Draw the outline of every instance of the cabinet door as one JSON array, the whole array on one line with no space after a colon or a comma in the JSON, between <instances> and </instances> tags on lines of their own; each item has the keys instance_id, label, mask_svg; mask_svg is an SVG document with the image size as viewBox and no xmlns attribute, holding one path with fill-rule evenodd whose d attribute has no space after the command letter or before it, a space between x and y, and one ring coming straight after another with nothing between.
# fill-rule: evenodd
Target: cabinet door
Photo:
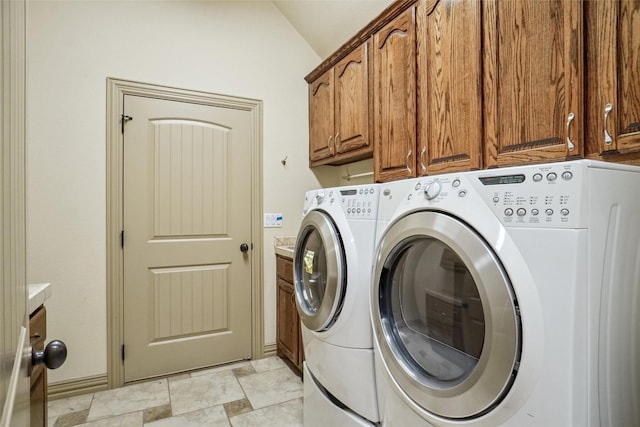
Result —
<instances>
[{"instance_id":1,"label":"cabinet door","mask_svg":"<svg viewBox=\"0 0 640 427\"><path fill-rule=\"evenodd\" d=\"M556 0L542 1L534 0L506 1L488 0L483 2L484 42L484 80L485 166L491 167L563 159L573 156L581 156L583 152L583 61L582 2L571 0Z\"/></svg>"},{"instance_id":2,"label":"cabinet door","mask_svg":"<svg viewBox=\"0 0 640 427\"><path fill-rule=\"evenodd\" d=\"M416 115L416 53L415 6L412 6L373 35L374 63L373 83L374 87L374 147L376 154L374 158L375 181L383 181L416 176Z\"/></svg>"},{"instance_id":3,"label":"cabinet door","mask_svg":"<svg viewBox=\"0 0 640 427\"><path fill-rule=\"evenodd\" d=\"M365 42L335 65L334 69L335 89L335 145L337 154L350 153L364 154L372 152L372 146L369 134L369 86L368 65L369 43Z\"/></svg>"},{"instance_id":4,"label":"cabinet door","mask_svg":"<svg viewBox=\"0 0 640 427\"><path fill-rule=\"evenodd\" d=\"M333 67L309 85L309 157L311 163L320 161L331 157L334 153L334 98Z\"/></svg>"},{"instance_id":5,"label":"cabinet door","mask_svg":"<svg viewBox=\"0 0 640 427\"><path fill-rule=\"evenodd\" d=\"M590 155L640 150L640 0L601 0L586 2L587 66L587 119L586 152Z\"/></svg>"},{"instance_id":6,"label":"cabinet door","mask_svg":"<svg viewBox=\"0 0 640 427\"><path fill-rule=\"evenodd\" d=\"M294 286L278 277L277 282L277 349L297 366L299 357L299 320L294 299Z\"/></svg>"},{"instance_id":7,"label":"cabinet door","mask_svg":"<svg viewBox=\"0 0 640 427\"><path fill-rule=\"evenodd\" d=\"M418 175L475 169L481 168L482 135L482 98L481 49L482 30L481 23L481 3L475 0L440 0L433 8L433 3L422 0L418 10L418 124L419 134Z\"/></svg>"}]
</instances>

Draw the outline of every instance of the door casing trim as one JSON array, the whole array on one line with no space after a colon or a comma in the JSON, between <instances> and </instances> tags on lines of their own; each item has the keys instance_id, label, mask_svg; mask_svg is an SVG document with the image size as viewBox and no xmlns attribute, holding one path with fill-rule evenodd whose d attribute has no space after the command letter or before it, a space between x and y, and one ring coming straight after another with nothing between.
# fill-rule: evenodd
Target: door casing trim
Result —
<instances>
[{"instance_id":1,"label":"door casing trim","mask_svg":"<svg viewBox=\"0 0 640 427\"><path fill-rule=\"evenodd\" d=\"M237 97L112 78L107 78L106 157L107 157L106 202L106 245L107 335L107 376L109 389L124 385L124 365L121 357L122 345L124 340L123 281L123 254L120 241L120 234L123 228L123 193L122 189L123 155L123 139L121 131L122 103L124 95L131 95L242 110L251 112L254 129L250 156L251 190L251 240L253 244L253 254L251 262L252 359L262 358L264 354L263 298L263 243L262 220L263 203L262 188L262 101L254 99Z\"/></svg>"}]
</instances>

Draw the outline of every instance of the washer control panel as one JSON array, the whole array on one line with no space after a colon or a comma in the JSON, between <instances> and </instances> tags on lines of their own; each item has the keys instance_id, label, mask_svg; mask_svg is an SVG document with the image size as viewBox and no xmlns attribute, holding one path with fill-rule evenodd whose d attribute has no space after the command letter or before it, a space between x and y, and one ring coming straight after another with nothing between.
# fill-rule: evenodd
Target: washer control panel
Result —
<instances>
[{"instance_id":1,"label":"washer control panel","mask_svg":"<svg viewBox=\"0 0 640 427\"><path fill-rule=\"evenodd\" d=\"M317 207L325 207L340 206L348 219L370 219L375 220L377 216L377 212L379 192L378 187L374 185L364 185L352 187L340 187L316 190L308 193L305 199L305 214L311 209Z\"/></svg>"}]
</instances>

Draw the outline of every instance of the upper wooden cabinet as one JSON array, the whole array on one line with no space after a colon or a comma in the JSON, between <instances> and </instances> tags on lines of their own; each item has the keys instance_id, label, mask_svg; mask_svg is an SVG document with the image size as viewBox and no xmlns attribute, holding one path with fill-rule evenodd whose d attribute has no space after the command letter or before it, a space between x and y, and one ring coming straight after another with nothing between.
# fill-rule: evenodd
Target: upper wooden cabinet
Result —
<instances>
[{"instance_id":1,"label":"upper wooden cabinet","mask_svg":"<svg viewBox=\"0 0 640 427\"><path fill-rule=\"evenodd\" d=\"M508 1L486 0L482 2L484 66L483 73L484 84L485 166L490 167L556 160L583 155L583 109L583 24L582 20L584 3L572 0L560 0L546 1L530 0Z\"/></svg>"},{"instance_id":2,"label":"upper wooden cabinet","mask_svg":"<svg viewBox=\"0 0 640 427\"><path fill-rule=\"evenodd\" d=\"M311 83L309 85L309 155L311 166L318 164L323 164L323 160L330 159L334 152L333 138L334 124L334 84L333 80L334 70L331 68Z\"/></svg>"},{"instance_id":3,"label":"upper wooden cabinet","mask_svg":"<svg viewBox=\"0 0 640 427\"><path fill-rule=\"evenodd\" d=\"M418 6L417 39L418 71L417 75L418 103L418 137L419 143L416 160L417 175L475 169L482 168L482 70L481 41L482 37L481 14L481 3L476 0L444 0L438 1L422 0Z\"/></svg>"},{"instance_id":4,"label":"upper wooden cabinet","mask_svg":"<svg viewBox=\"0 0 640 427\"><path fill-rule=\"evenodd\" d=\"M310 144L310 160L311 166L323 164L340 164L372 156L373 151L370 136L369 67L369 42L367 41L350 52L335 65L309 84Z\"/></svg>"},{"instance_id":5,"label":"upper wooden cabinet","mask_svg":"<svg viewBox=\"0 0 640 427\"><path fill-rule=\"evenodd\" d=\"M587 58L586 56L587 93L586 152L588 156L604 155L636 151L640 149L640 0L600 0L585 2Z\"/></svg>"},{"instance_id":6,"label":"upper wooden cabinet","mask_svg":"<svg viewBox=\"0 0 640 427\"><path fill-rule=\"evenodd\" d=\"M415 176L417 134L416 111L416 6L412 5L373 35L373 76L374 144L375 148L374 163L374 172L376 181L386 181Z\"/></svg>"}]
</instances>

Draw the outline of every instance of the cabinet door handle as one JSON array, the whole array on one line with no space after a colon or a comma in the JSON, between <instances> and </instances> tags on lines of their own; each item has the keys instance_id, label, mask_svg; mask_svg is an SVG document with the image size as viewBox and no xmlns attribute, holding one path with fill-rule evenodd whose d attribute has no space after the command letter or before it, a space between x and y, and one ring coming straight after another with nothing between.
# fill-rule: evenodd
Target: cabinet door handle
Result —
<instances>
[{"instance_id":1,"label":"cabinet door handle","mask_svg":"<svg viewBox=\"0 0 640 427\"><path fill-rule=\"evenodd\" d=\"M424 175L426 171L426 165L424 161L424 159L427 148L428 147L424 146L423 147L420 154L420 161L422 173Z\"/></svg>"},{"instance_id":2,"label":"cabinet door handle","mask_svg":"<svg viewBox=\"0 0 640 427\"><path fill-rule=\"evenodd\" d=\"M574 151L575 147L574 143L571 138L570 135L571 124L575 117L574 113L570 112L567 119L566 128L566 135L567 147L569 151Z\"/></svg>"},{"instance_id":3,"label":"cabinet door handle","mask_svg":"<svg viewBox=\"0 0 640 427\"><path fill-rule=\"evenodd\" d=\"M412 150L409 150L406 156L406 167L409 174L410 175L412 175L412 169L409 164L409 160L412 154Z\"/></svg>"},{"instance_id":4,"label":"cabinet door handle","mask_svg":"<svg viewBox=\"0 0 640 427\"><path fill-rule=\"evenodd\" d=\"M334 155L333 154L333 144L331 144L331 141L333 137L331 134L328 138L327 143L327 145L329 149L330 154Z\"/></svg>"},{"instance_id":5,"label":"cabinet door handle","mask_svg":"<svg viewBox=\"0 0 640 427\"><path fill-rule=\"evenodd\" d=\"M338 149L340 148L340 144L341 142L339 138L339 133L340 132L336 133L334 140L335 140L336 148Z\"/></svg>"},{"instance_id":6,"label":"cabinet door handle","mask_svg":"<svg viewBox=\"0 0 640 427\"><path fill-rule=\"evenodd\" d=\"M604 139L605 145L610 145L614 142L613 141L612 137L608 130L608 117L613 108L612 104L608 103L605 107L604 112Z\"/></svg>"}]
</instances>

